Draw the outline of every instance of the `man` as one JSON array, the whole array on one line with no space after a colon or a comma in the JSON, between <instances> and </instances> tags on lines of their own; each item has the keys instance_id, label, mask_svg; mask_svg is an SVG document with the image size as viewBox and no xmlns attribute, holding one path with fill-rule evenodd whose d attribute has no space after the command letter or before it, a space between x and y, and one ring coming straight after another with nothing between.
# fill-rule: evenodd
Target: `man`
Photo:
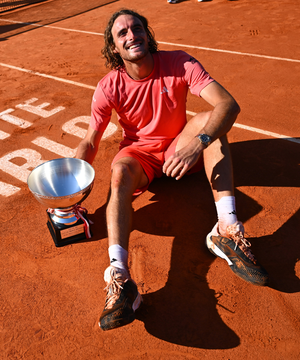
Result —
<instances>
[{"instance_id":1,"label":"man","mask_svg":"<svg viewBox=\"0 0 300 360\"><path fill-rule=\"evenodd\" d=\"M99 83L93 97L91 121L86 136L79 145L76 157L92 163L96 155L101 137L110 120L112 108L116 110L122 127L124 138L120 145L120 150L113 160L110 195L107 207L107 219L110 266L105 270L104 277L107 287L106 303L99 324L104 331L128 324L135 319L135 312L142 300L135 283L131 278L128 267L128 245L132 219L132 197L145 191L154 177L165 175L179 180L187 173L198 171L203 165L212 189L218 216L218 221L207 238L207 246L215 255L225 259L236 274L248 282L259 285L266 285L268 276L264 269L259 265L249 248L250 244L244 237L244 226L237 221L233 188L232 164L226 134L232 126L240 110L238 104L224 88L211 78L198 61L183 51L157 51L157 44L145 18L130 10L122 10L112 15L105 31L105 45L102 51L111 70ZM203 98L213 107L213 111L198 113L187 123L186 116L186 99L188 88L194 94Z\"/></svg>"}]
</instances>

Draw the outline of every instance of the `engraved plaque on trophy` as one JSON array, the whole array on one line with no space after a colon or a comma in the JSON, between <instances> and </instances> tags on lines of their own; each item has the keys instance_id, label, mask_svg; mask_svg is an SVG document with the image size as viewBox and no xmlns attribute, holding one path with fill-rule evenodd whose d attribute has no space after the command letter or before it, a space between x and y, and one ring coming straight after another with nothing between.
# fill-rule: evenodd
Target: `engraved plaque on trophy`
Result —
<instances>
[{"instance_id":1,"label":"engraved plaque on trophy","mask_svg":"<svg viewBox=\"0 0 300 360\"><path fill-rule=\"evenodd\" d=\"M47 225L56 246L58 247L77 242L92 237L87 216L87 210L80 205L89 195L93 187L95 172L92 166L84 160L73 158L60 158L48 161L36 167L28 176L27 183L30 190L38 202L47 207L47 216L48 218Z\"/></svg>"}]
</instances>

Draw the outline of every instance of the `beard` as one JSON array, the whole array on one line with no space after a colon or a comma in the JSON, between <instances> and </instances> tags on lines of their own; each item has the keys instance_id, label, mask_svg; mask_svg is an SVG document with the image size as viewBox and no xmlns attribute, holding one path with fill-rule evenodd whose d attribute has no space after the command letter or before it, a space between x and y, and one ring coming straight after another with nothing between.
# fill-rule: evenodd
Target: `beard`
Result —
<instances>
[{"instance_id":1,"label":"beard","mask_svg":"<svg viewBox=\"0 0 300 360\"><path fill-rule=\"evenodd\" d=\"M149 54L149 50L148 43L145 45L144 41L139 48L139 50L137 51L131 50L125 49L127 50L122 50L118 52L119 56L122 58L123 62L128 62L137 63L145 58Z\"/></svg>"}]
</instances>

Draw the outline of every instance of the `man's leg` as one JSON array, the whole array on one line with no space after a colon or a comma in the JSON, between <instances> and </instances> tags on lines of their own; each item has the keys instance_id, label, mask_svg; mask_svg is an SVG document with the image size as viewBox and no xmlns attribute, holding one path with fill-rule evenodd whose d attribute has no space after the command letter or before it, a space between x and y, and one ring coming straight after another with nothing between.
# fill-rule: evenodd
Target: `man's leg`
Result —
<instances>
[{"instance_id":1,"label":"man's leg","mask_svg":"<svg viewBox=\"0 0 300 360\"><path fill-rule=\"evenodd\" d=\"M217 210L219 230L222 235L226 236L226 229L228 225L231 225L237 221L235 210L235 205L232 163L230 150L226 135L213 142L203 153L204 166L207 177L211 187ZM210 116L211 112L204 112L198 114L189 121L181 134L176 147L176 151L178 151L189 143L199 132L203 128L204 128Z\"/></svg>"},{"instance_id":2,"label":"man's leg","mask_svg":"<svg viewBox=\"0 0 300 360\"><path fill-rule=\"evenodd\" d=\"M223 196L233 196L234 194L232 163L228 141L226 135L215 141L203 152L203 156L205 171L212 190L215 202L219 201ZM189 143L195 136L199 134L199 131L204 127L210 116L210 112L204 112L198 114L189 121L181 134L176 147L176 151L178 151Z\"/></svg>"},{"instance_id":3,"label":"man's leg","mask_svg":"<svg viewBox=\"0 0 300 360\"><path fill-rule=\"evenodd\" d=\"M135 158L129 157L125 157L116 162L113 167L111 181L111 192L107 208L108 245L111 246L117 244L121 246L126 250L128 250L128 242L131 229L132 215L132 195L136 189L144 186L148 183L148 179L143 170L139 162Z\"/></svg>"},{"instance_id":4,"label":"man's leg","mask_svg":"<svg viewBox=\"0 0 300 360\"><path fill-rule=\"evenodd\" d=\"M141 301L141 297L137 289L135 282L131 279L128 268L128 244L132 221L132 195L136 189L147 185L148 179L144 172L142 167L136 159L131 157L125 157L118 160L114 165L112 170L111 185L111 191L107 209L108 242L110 261L111 265L105 271L104 278L107 284L107 294L106 303L98 325L104 330L113 329L127 324L133 321L135 317L134 312L139 306Z\"/></svg>"},{"instance_id":5,"label":"man's leg","mask_svg":"<svg viewBox=\"0 0 300 360\"><path fill-rule=\"evenodd\" d=\"M205 171L212 190L218 216L218 221L212 231L207 237L207 245L210 251L216 255L226 260L232 270L240 277L253 284L260 285L266 285L268 280L268 275L264 269L258 264L250 249L251 244L244 238L244 229L243 224L237 221L235 205L232 163L229 145L226 136L222 136L211 144L203 152L203 156ZM190 120L182 132L178 141L176 148L176 152L187 145L204 127L210 116L210 112L198 114Z\"/></svg>"}]
</instances>

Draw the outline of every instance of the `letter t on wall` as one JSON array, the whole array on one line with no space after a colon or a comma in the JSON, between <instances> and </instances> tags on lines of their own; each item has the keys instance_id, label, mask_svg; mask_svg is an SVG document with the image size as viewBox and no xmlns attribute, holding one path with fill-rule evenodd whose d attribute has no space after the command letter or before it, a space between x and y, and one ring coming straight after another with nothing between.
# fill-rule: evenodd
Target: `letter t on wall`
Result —
<instances>
[{"instance_id":1,"label":"letter t on wall","mask_svg":"<svg viewBox=\"0 0 300 360\"><path fill-rule=\"evenodd\" d=\"M38 100L37 98L33 98L28 100L23 104L19 104L15 107L26 111L40 116L44 118L47 118L55 114L60 111L65 109L64 107L60 106L53 109L49 111L43 109L46 107L50 105L50 103L43 103L39 105L36 106L30 105L34 102Z\"/></svg>"}]
</instances>

